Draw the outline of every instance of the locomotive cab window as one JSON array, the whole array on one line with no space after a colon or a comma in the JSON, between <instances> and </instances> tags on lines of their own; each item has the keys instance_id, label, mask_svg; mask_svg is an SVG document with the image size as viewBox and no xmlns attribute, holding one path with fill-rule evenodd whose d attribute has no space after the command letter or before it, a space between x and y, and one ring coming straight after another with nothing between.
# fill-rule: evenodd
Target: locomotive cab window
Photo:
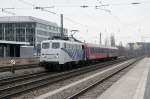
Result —
<instances>
[{"instance_id":1,"label":"locomotive cab window","mask_svg":"<svg viewBox=\"0 0 150 99\"><path fill-rule=\"evenodd\" d=\"M43 49L48 49L49 47L49 43L43 43L42 46Z\"/></svg>"},{"instance_id":2,"label":"locomotive cab window","mask_svg":"<svg viewBox=\"0 0 150 99\"><path fill-rule=\"evenodd\" d=\"M53 42L52 44L52 48L56 49L60 48L60 43L56 42Z\"/></svg>"}]
</instances>

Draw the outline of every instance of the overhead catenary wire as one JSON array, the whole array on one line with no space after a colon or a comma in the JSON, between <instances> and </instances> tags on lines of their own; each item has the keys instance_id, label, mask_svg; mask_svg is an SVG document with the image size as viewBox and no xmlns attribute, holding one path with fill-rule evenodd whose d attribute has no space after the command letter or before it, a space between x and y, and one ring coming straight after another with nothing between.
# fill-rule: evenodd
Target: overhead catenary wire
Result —
<instances>
[{"instance_id":1,"label":"overhead catenary wire","mask_svg":"<svg viewBox=\"0 0 150 99\"><path fill-rule=\"evenodd\" d=\"M113 17L117 17L113 15L112 15L111 10L104 8L100 8L103 7L112 6L123 5L118 3L110 4L104 4L101 0L97 0L99 4L97 5L69 5L71 6L67 5L58 5L44 6L37 6L34 4L28 1L24 0L17 0L27 5L32 6L31 8L25 7L27 8L20 8L22 7L18 8L20 7L16 8L18 7L12 9L2 8L1 9L2 12L14 15L16 14L7 10L12 10L16 9L14 10L23 9L31 9L40 10L46 12L51 13L58 16L59 18L60 16L60 14L53 11L49 10L49 8L64 7L76 7L83 8L94 7L95 9L99 9L107 12L111 14ZM72 19L65 16L64 17L65 19L75 24L81 25L82 26L87 27L87 25L85 25ZM141 4L150 3L149 1L145 1L141 2L134 2L125 4L124 2L124 5L128 5L135 4L133 5ZM117 20L119 19L117 18L116 18Z\"/></svg>"},{"instance_id":2,"label":"overhead catenary wire","mask_svg":"<svg viewBox=\"0 0 150 99\"><path fill-rule=\"evenodd\" d=\"M27 5L34 6L35 6L35 5L31 3L24 0L17 0Z\"/></svg>"},{"instance_id":3,"label":"overhead catenary wire","mask_svg":"<svg viewBox=\"0 0 150 99\"><path fill-rule=\"evenodd\" d=\"M22 0L17 0L27 5L32 6L33 9L41 9L39 10L47 12L57 15L58 16L60 15L55 12L48 10L46 9L48 8L63 7L78 7L83 8L94 7L95 9L99 9L110 13L112 11L110 10L105 8L101 8L101 7L108 6L119 5L123 5L118 3L114 4L116 3L112 4L103 4L102 0L95 0L100 4L98 5L70 5L72 6L64 5L55 5L42 7L40 6L36 6L35 4L28 2L30 1ZM13 10L12 9L11 7L10 9L6 8L1 8L1 10L2 12L14 15L16 14L7 10L11 10L9 9ZM136 5L139 4L150 3L149 1L145 1L141 2L137 2L127 3L131 5L132 4ZM72 22L76 24L79 24L83 26L87 26L85 25L84 25L78 22L76 22L73 20L69 18L65 17L66 19L71 21ZM13 9L17 9L15 10L20 9L32 9L30 8L13 8ZM127 5L126 3L125 5Z\"/></svg>"},{"instance_id":4,"label":"overhead catenary wire","mask_svg":"<svg viewBox=\"0 0 150 99\"><path fill-rule=\"evenodd\" d=\"M4 13L11 14L12 15L16 15L16 13L14 13L7 10L14 9L16 8L0 8L1 12Z\"/></svg>"},{"instance_id":5,"label":"overhead catenary wire","mask_svg":"<svg viewBox=\"0 0 150 99\"><path fill-rule=\"evenodd\" d=\"M88 8L90 8L102 10L108 13L113 17L114 17L115 20L119 22L116 23L120 23L120 25L126 24L122 21L124 20L120 20L118 16L117 16L111 12L111 8L110 10L106 7L112 6L113 8L113 6L117 7L124 6L137 5L137 6L141 5L150 4L150 1L133 2L129 3L118 3L120 2L116 3L115 2L113 3L104 3L100 0L96 0L100 2L99 3L94 5L95 4L91 5L93 4L84 4L83 2L83 5L58 5L42 6L37 6L35 3L34 5L32 1L32 4L31 1L25 0L17 0L20 1L24 4L28 5L30 6L22 7L18 7L20 6L13 8L0 8L0 9L2 12L3 13L14 15L15 15L17 14L12 11L15 10L22 10L24 9L29 10L33 9L31 10L40 10L44 12L50 13L57 16L59 19L60 17L60 13L56 12L57 11L52 11L52 8L66 7L71 8L79 8L84 9L88 11ZM76 19L75 21L75 18L71 18L70 16L70 18L64 15L64 19L72 23L73 23L73 25L85 27L87 30L87 27L92 27L87 25L83 23L82 23L78 20ZM130 28L128 27L127 27L125 28ZM91 19L93 20L92 17ZM38 9L39 8L41 9Z\"/></svg>"},{"instance_id":6,"label":"overhead catenary wire","mask_svg":"<svg viewBox=\"0 0 150 99\"><path fill-rule=\"evenodd\" d=\"M52 8L61 7L78 7L81 8L79 7L84 8L93 7L93 8L105 6L121 6L126 5L124 6L131 5L137 5L142 4L142 5L150 3L150 1L144 1L138 2L124 3L103 3L102 0L96 0L98 3L98 5L90 5L86 4L82 5L52 5L49 7L50 6L46 7L42 7L45 8L50 8L54 7ZM25 0L17 0L27 5L35 7L36 5Z\"/></svg>"},{"instance_id":7,"label":"overhead catenary wire","mask_svg":"<svg viewBox=\"0 0 150 99\"><path fill-rule=\"evenodd\" d=\"M47 8L55 8L55 6L47 6L43 7L41 6L37 6L34 4L28 2L24 0L18 0L25 4L32 6L34 10L35 9L38 10L38 9L42 11L50 13L56 15L58 17L60 17L61 12L60 14L53 11L47 10ZM81 25L82 26L87 27L87 25L85 25L79 22L75 21L72 19L68 17L64 16L65 19L75 24Z\"/></svg>"},{"instance_id":8,"label":"overhead catenary wire","mask_svg":"<svg viewBox=\"0 0 150 99\"><path fill-rule=\"evenodd\" d=\"M89 7L89 6L85 6L85 5L80 5L80 6L77 5L73 5L73 6L64 6L62 5L62 6L55 6L53 5L53 6L47 6L47 7L35 6L35 4L30 3L24 0L18 0L21 1L22 3L29 5L33 7L33 9L40 9L42 11L48 12L57 15L58 17L60 17L60 14L57 13L46 9L46 8L55 8L55 7L77 7L77 6L82 8L83 7L83 8ZM65 19L67 19L68 21L72 22L72 23L77 24L83 26L87 28L87 25L85 25L81 23L73 20L71 18L68 18L68 17L64 16ZM100 6L107 6L107 5L103 5L101 1L101 5L98 6L95 6L95 8L97 8L98 9L98 7L100 7ZM104 10L104 11L108 11L109 12L109 10L100 8L99 9ZM91 8L92 6L90 6ZM99 2L100 3L100 1ZM94 7L94 6L93 6Z\"/></svg>"},{"instance_id":9,"label":"overhead catenary wire","mask_svg":"<svg viewBox=\"0 0 150 99\"><path fill-rule=\"evenodd\" d=\"M49 8L64 7L76 7L85 8L94 7L95 9L99 9L109 13L109 14L117 20L122 24L122 22L117 18L119 17L117 17L111 13L111 10L104 8L101 7L114 6L121 5L121 4L117 3L115 4L116 3L112 4L105 3L105 4L101 1L103 0L95 0L100 4L96 5L70 5L72 6L68 5L56 5L41 7L42 6L37 6L34 4L32 4L24 0L18 0L24 3L33 7L33 9L37 9L38 11L38 9L45 12L51 13L58 16L59 18L60 16L61 15L53 11L46 9ZM81 26L83 26L87 28L87 25L85 25L79 22L75 21L72 19L65 16L64 17L65 19L75 24L77 24ZM131 3L123 4L123 5L131 5L132 4L136 5L139 4L144 4L144 2L140 3L141 2L133 2Z\"/></svg>"}]
</instances>

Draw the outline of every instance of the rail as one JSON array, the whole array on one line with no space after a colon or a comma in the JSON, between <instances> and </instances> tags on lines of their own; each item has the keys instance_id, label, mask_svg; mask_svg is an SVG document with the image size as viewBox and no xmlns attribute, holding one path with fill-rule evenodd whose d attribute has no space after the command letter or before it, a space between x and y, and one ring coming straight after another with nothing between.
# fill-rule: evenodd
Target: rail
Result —
<instances>
[{"instance_id":1,"label":"rail","mask_svg":"<svg viewBox=\"0 0 150 99\"><path fill-rule=\"evenodd\" d=\"M96 70L105 66L107 66L122 62L123 61L128 60L126 59L118 59L120 60L111 61L103 63L100 63L95 65L89 66L82 68L80 68L73 70L59 73L52 75L42 77L44 76L36 76L35 78L35 75L33 79L31 76L30 81L26 82L26 79L22 79L25 81L21 84L15 84L15 86L13 86L6 88L0 88L1 89L0 92L1 92L0 94L0 98L9 98L13 96L15 96L21 93L25 92L41 87L43 87L49 84L53 84L59 81L60 81L71 78L72 77L78 76L78 75L86 73L92 71Z\"/></svg>"},{"instance_id":2,"label":"rail","mask_svg":"<svg viewBox=\"0 0 150 99\"><path fill-rule=\"evenodd\" d=\"M102 79L94 83L93 83L85 88L81 90L69 97L66 99L75 99L80 98L78 97L85 93L89 90L93 88L105 80L111 77L117 73L123 70L129 66L142 59L144 57L140 57L142 58L139 58L134 61L123 68L120 69L110 75L107 75L103 78L105 79Z\"/></svg>"}]
</instances>

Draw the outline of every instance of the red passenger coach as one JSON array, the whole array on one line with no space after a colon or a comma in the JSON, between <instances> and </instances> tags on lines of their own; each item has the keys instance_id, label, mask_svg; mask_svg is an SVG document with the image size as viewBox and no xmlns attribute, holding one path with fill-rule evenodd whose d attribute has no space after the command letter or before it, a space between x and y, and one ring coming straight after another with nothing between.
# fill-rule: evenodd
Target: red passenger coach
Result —
<instances>
[{"instance_id":1,"label":"red passenger coach","mask_svg":"<svg viewBox=\"0 0 150 99\"><path fill-rule=\"evenodd\" d=\"M118 49L115 47L110 47L102 46L94 44L85 44L85 46L86 58L89 60L94 60L108 58L117 58L117 54L118 56L117 51Z\"/></svg>"}]
</instances>

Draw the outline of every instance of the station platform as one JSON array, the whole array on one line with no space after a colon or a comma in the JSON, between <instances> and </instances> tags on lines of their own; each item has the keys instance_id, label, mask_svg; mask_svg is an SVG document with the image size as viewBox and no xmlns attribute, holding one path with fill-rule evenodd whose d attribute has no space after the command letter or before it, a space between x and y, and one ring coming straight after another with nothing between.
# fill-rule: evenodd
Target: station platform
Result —
<instances>
[{"instance_id":1,"label":"station platform","mask_svg":"<svg viewBox=\"0 0 150 99\"><path fill-rule=\"evenodd\" d=\"M12 57L7 57L3 58L0 58L0 68L3 67L12 66L12 63L11 65L10 60L13 60L11 59L15 60L17 66L18 65L24 65L37 64L39 63L39 57L25 57L27 58L16 57L10 58Z\"/></svg>"},{"instance_id":2,"label":"station platform","mask_svg":"<svg viewBox=\"0 0 150 99\"><path fill-rule=\"evenodd\" d=\"M100 96L96 99L150 99L150 58L147 57L143 59L136 64L136 66L135 66L127 73L120 79L109 88Z\"/></svg>"}]
</instances>

